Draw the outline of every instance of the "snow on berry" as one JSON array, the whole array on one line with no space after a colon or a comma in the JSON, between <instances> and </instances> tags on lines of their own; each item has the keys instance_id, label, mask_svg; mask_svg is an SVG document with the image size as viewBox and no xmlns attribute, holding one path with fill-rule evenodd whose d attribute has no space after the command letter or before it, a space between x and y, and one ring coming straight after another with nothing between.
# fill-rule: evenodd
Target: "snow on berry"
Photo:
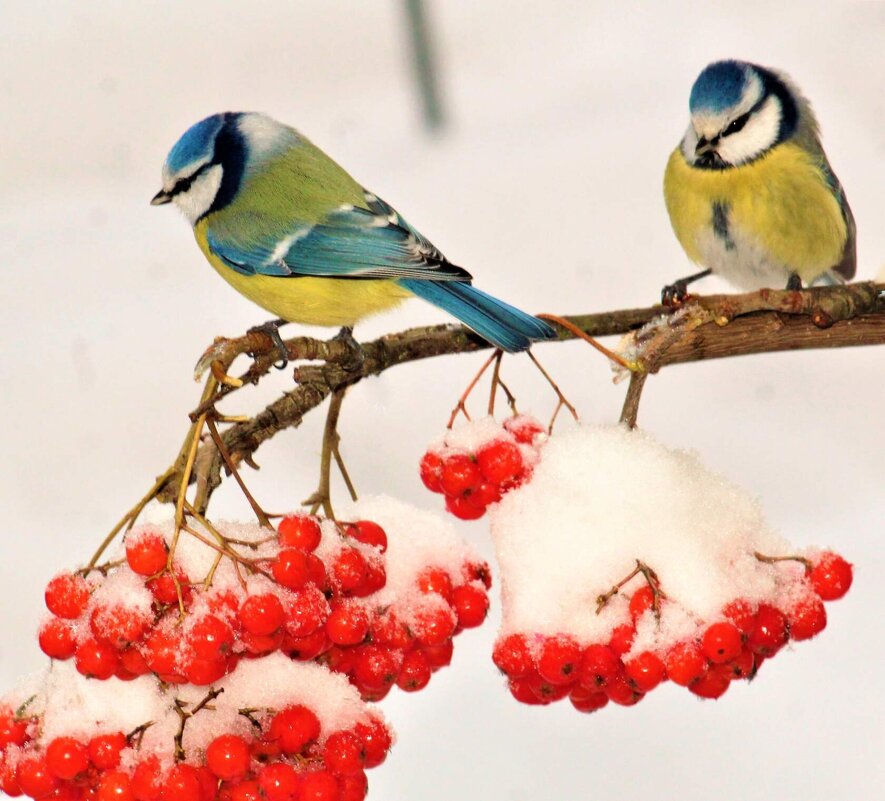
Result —
<instances>
[{"instance_id":1,"label":"snow on berry","mask_svg":"<svg viewBox=\"0 0 885 801\"><path fill-rule=\"evenodd\" d=\"M788 641L812 638L827 625L823 602L843 596L852 582L852 566L833 552L808 551L799 555L767 525L757 502L744 491L707 469L694 454L667 448L644 433L617 426L581 426L548 439L530 480L506 496L492 511L491 522L502 578L503 624L492 658L507 676L512 695L524 703L549 703L568 695L575 708L589 713L609 702L630 706L668 678L702 698L719 698L734 679L754 677L763 660L776 654Z\"/></svg>"},{"instance_id":2,"label":"snow on berry","mask_svg":"<svg viewBox=\"0 0 885 801\"><path fill-rule=\"evenodd\" d=\"M393 738L381 715L369 709L346 679L320 665L294 662L277 653L241 664L210 690L189 685L168 686L152 676L143 676L125 684L115 678L101 683L87 680L68 665L58 663L0 702L0 788L9 795L27 794L32 797L156 798L207 801L240 797L252 782L259 784L265 798L291 798L299 787L315 784L326 785L331 798L339 798L350 787L348 798L363 799L367 789L365 770L383 762Z\"/></svg>"},{"instance_id":3,"label":"snow on berry","mask_svg":"<svg viewBox=\"0 0 885 801\"><path fill-rule=\"evenodd\" d=\"M427 683L398 677L404 668L411 677L422 664L433 670L448 664L447 646L458 631L479 625L486 617L488 569L465 545L445 519L386 498L361 504L344 523L295 513L282 519L278 533L251 523L223 523L181 532L174 547L172 522L134 528L107 564L79 574L61 574L52 580L46 590L47 607L55 614L42 625L38 639L44 652L55 660L72 660L79 673L95 680L132 679L152 672L168 684L214 685L241 662L279 651L300 661L321 659L338 672L346 673L368 698L379 699L396 683L412 691ZM407 653L421 652L405 663Z\"/></svg>"},{"instance_id":4,"label":"snow on berry","mask_svg":"<svg viewBox=\"0 0 885 801\"><path fill-rule=\"evenodd\" d=\"M539 451L546 438L545 429L531 417L521 415L506 419L503 424L490 417L470 422L456 429L447 431L444 437L430 446L420 462L419 470L422 481L429 490L445 495L447 510L460 519L479 519L489 506L498 502L503 495L527 481L538 459Z\"/></svg>"}]
</instances>

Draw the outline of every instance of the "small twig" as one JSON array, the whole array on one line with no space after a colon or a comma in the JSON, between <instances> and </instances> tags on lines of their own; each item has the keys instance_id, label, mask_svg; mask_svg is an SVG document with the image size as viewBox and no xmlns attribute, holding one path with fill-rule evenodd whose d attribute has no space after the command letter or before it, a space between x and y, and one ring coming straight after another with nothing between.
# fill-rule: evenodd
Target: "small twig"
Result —
<instances>
[{"instance_id":1,"label":"small twig","mask_svg":"<svg viewBox=\"0 0 885 801\"><path fill-rule=\"evenodd\" d=\"M208 706L210 702L224 692L224 688L212 688L200 702L191 710L186 710L187 703L177 698L174 699L174 708L180 719L179 728L174 738L175 747L174 756L176 762L184 761L186 755L183 746L183 738L186 724L189 719Z\"/></svg>"},{"instance_id":2,"label":"small twig","mask_svg":"<svg viewBox=\"0 0 885 801\"><path fill-rule=\"evenodd\" d=\"M608 591L598 596L597 600L596 615L600 613L614 596L618 594L625 585L638 575L642 574L651 588L653 595L653 607L656 618L660 617L660 610L659 599L666 597L660 588L660 582L655 571L642 561L637 558L636 566L631 572Z\"/></svg>"},{"instance_id":3,"label":"small twig","mask_svg":"<svg viewBox=\"0 0 885 801\"><path fill-rule=\"evenodd\" d=\"M346 386L332 392L324 430L321 455L320 476L318 488L303 504L311 507L310 514L314 516L321 507L326 517L335 520L334 512L331 503L331 465L334 452L337 448L338 442L337 424L344 396L346 392Z\"/></svg>"},{"instance_id":4,"label":"small twig","mask_svg":"<svg viewBox=\"0 0 885 801\"><path fill-rule=\"evenodd\" d=\"M576 422L580 419L575 408L567 399L557 384L548 373L531 351L527 350L527 355L551 386L558 398L558 404L552 416L550 424L548 428L548 432L552 433L554 424L560 410L564 407L568 409Z\"/></svg>"},{"instance_id":5,"label":"small twig","mask_svg":"<svg viewBox=\"0 0 885 801\"><path fill-rule=\"evenodd\" d=\"M806 571L811 571L814 566L812 561L804 557L796 555L778 556L774 557L765 555L755 550L754 555L757 560L764 563L773 564L785 561L795 561L800 563L804 566Z\"/></svg>"},{"instance_id":6,"label":"small twig","mask_svg":"<svg viewBox=\"0 0 885 801\"><path fill-rule=\"evenodd\" d=\"M636 371L631 373L630 379L620 418L620 422L627 425L631 429L635 429L637 421L640 400L644 386L649 373Z\"/></svg>"},{"instance_id":7,"label":"small twig","mask_svg":"<svg viewBox=\"0 0 885 801\"><path fill-rule=\"evenodd\" d=\"M333 450L333 455L340 474L345 484L352 501L357 502L358 496L354 485L347 469L344 461L340 453L339 444L336 443Z\"/></svg>"},{"instance_id":8,"label":"small twig","mask_svg":"<svg viewBox=\"0 0 885 801\"><path fill-rule=\"evenodd\" d=\"M265 528L273 529L273 526L262 508L257 502L247 487L231 457L220 435L213 419L208 417L206 423L209 432L223 460L236 481L257 518L260 525Z\"/></svg>"},{"instance_id":9,"label":"small twig","mask_svg":"<svg viewBox=\"0 0 885 801\"><path fill-rule=\"evenodd\" d=\"M561 316L550 314L538 314L538 318L555 322L577 337L588 343L598 351L623 368L632 371L637 370L636 365L632 365L626 361L619 355L608 349L569 320Z\"/></svg>"},{"instance_id":10,"label":"small twig","mask_svg":"<svg viewBox=\"0 0 885 801\"><path fill-rule=\"evenodd\" d=\"M494 367L492 375L491 384L488 407L488 416L493 417L494 415L496 392L498 386L500 382L500 370L503 357L503 350L497 349L494 355Z\"/></svg>"},{"instance_id":11,"label":"small twig","mask_svg":"<svg viewBox=\"0 0 885 801\"><path fill-rule=\"evenodd\" d=\"M126 743L137 749L140 749L146 730L154 725L154 721L149 721L149 722L139 725L125 736Z\"/></svg>"},{"instance_id":12,"label":"small twig","mask_svg":"<svg viewBox=\"0 0 885 801\"><path fill-rule=\"evenodd\" d=\"M459 413L463 414L468 421L472 420L466 408L466 400L472 392L487 369L498 357L499 350L497 348L489 358L485 361L480 369L474 376L460 397L455 407L452 411L447 426L448 430L452 428Z\"/></svg>"}]
</instances>

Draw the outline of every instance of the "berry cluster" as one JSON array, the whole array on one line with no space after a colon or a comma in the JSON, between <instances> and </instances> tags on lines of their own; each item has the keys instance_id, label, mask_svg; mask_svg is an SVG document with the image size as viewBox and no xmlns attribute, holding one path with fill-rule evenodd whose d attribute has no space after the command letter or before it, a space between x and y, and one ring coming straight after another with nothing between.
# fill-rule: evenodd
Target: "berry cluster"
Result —
<instances>
[{"instance_id":1,"label":"berry cluster","mask_svg":"<svg viewBox=\"0 0 885 801\"><path fill-rule=\"evenodd\" d=\"M125 560L97 572L59 574L48 583L44 599L52 615L38 633L41 649L55 660L73 659L77 670L85 676L103 680L113 676L127 681L151 672L168 684L211 685L235 669L238 662L280 651L297 661L321 660L335 671L346 673L367 699L380 700L394 684L412 691L426 686L432 671L450 663L454 634L482 623L488 608L488 567L464 560L456 573L433 564L413 565L411 576L396 565L397 586L388 586L388 537L382 526L368 520L340 524L305 515L284 517L275 535L257 526L223 527L227 551L241 555L216 564L213 550L199 543L180 544L170 565L170 531L147 526L128 533Z\"/></svg>"},{"instance_id":2,"label":"berry cluster","mask_svg":"<svg viewBox=\"0 0 885 801\"><path fill-rule=\"evenodd\" d=\"M362 801L367 792L366 770L384 762L392 737L381 717L364 709L337 724L330 721L311 701L287 702L284 696L274 708L253 707L237 710L224 703L224 686L206 696L203 703L174 699L160 691L160 700L151 711L156 720L146 721L132 731L112 730L107 721L94 721L93 730L87 737L73 732L44 738L40 715L28 716L27 703L17 716L10 707L0 708L0 788L6 795L84 801L311 801ZM304 676L296 669L287 677L297 685L299 681L321 696L338 688L317 674ZM177 726L175 708L191 711ZM75 683L86 684L72 673ZM238 694L232 682L228 689Z\"/></svg>"},{"instance_id":3,"label":"berry cluster","mask_svg":"<svg viewBox=\"0 0 885 801\"><path fill-rule=\"evenodd\" d=\"M736 598L723 609L720 618L708 623L695 622L695 635L669 643L654 635L677 604L647 583L632 593L628 606L629 618L613 628L606 642L580 643L568 635L553 636L510 634L498 640L492 657L496 665L508 677L509 689L518 701L528 704L548 704L568 696L575 709L590 713L611 702L630 707L667 679L702 698L717 698L724 694L733 680L754 678L764 660L774 657L789 640L802 641L817 635L826 625L826 612L823 602L842 598L852 583L852 566L840 556L827 551L808 563L803 575L787 578L790 584L779 593L777 603L753 602Z\"/></svg>"},{"instance_id":4,"label":"berry cluster","mask_svg":"<svg viewBox=\"0 0 885 801\"><path fill-rule=\"evenodd\" d=\"M546 430L534 419L527 416L513 416L500 424L491 418L469 424L455 431L449 431L441 443L430 448L422 457L419 468L421 478L428 490L445 495L446 509L459 519L472 520L483 517L488 506L501 500L502 496L527 481L538 458L539 450L546 437Z\"/></svg>"}]
</instances>

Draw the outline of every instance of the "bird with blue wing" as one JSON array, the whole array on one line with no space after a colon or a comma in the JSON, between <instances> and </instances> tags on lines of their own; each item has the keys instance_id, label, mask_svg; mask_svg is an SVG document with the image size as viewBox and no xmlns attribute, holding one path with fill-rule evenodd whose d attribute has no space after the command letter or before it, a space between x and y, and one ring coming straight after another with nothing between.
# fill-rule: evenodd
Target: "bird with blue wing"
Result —
<instances>
[{"instance_id":1,"label":"bird with blue wing","mask_svg":"<svg viewBox=\"0 0 885 801\"><path fill-rule=\"evenodd\" d=\"M294 129L259 113L225 112L208 117L189 128L171 149L163 168L163 189L151 200L154 206L174 202L191 222L199 247L215 270L240 293L286 322L342 327L347 333L360 320L417 296L448 312L495 346L512 353L528 349L534 341L556 338L554 330L546 323L472 287L470 273L452 263L393 208L357 183L345 170Z\"/></svg>"},{"instance_id":2,"label":"bird with blue wing","mask_svg":"<svg viewBox=\"0 0 885 801\"><path fill-rule=\"evenodd\" d=\"M696 79L689 96L690 122L687 132L668 160L664 182L665 201L674 232L689 258L706 269L663 288L662 298L666 304L685 298L688 283L712 272L747 290L769 287L801 288L803 284L844 282L854 277L856 264L855 221L841 185L830 166L820 140L819 126L808 101L785 73L733 59L709 64Z\"/></svg>"}]
</instances>

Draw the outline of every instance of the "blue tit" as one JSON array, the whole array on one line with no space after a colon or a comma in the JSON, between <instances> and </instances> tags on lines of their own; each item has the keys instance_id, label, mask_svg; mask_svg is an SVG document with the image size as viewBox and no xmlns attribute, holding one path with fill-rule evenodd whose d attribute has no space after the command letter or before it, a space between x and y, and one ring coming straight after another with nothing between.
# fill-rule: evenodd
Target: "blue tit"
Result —
<instances>
[{"instance_id":1,"label":"blue tit","mask_svg":"<svg viewBox=\"0 0 885 801\"><path fill-rule=\"evenodd\" d=\"M786 74L745 62L729 60L712 63L701 72L690 93L690 123L685 136L669 158L664 179L665 202L675 234L690 260L707 269L663 289L665 302L685 296L687 283L713 272L745 290L772 287L800 288L804 282L841 282L854 277L856 261L855 221L840 183L832 170L820 141L819 126L808 101Z\"/></svg>"},{"instance_id":2,"label":"blue tit","mask_svg":"<svg viewBox=\"0 0 885 801\"><path fill-rule=\"evenodd\" d=\"M163 189L151 200L154 205L174 202L192 224L198 245L213 268L240 293L285 321L350 329L358 320L393 307L415 295L453 315L495 346L511 352L526 350L533 341L556 338L554 330L546 323L472 287L470 273L453 264L392 207L356 182L345 170L294 129L259 113L225 113L212 115L189 128L170 151L163 168Z\"/></svg>"}]
</instances>

